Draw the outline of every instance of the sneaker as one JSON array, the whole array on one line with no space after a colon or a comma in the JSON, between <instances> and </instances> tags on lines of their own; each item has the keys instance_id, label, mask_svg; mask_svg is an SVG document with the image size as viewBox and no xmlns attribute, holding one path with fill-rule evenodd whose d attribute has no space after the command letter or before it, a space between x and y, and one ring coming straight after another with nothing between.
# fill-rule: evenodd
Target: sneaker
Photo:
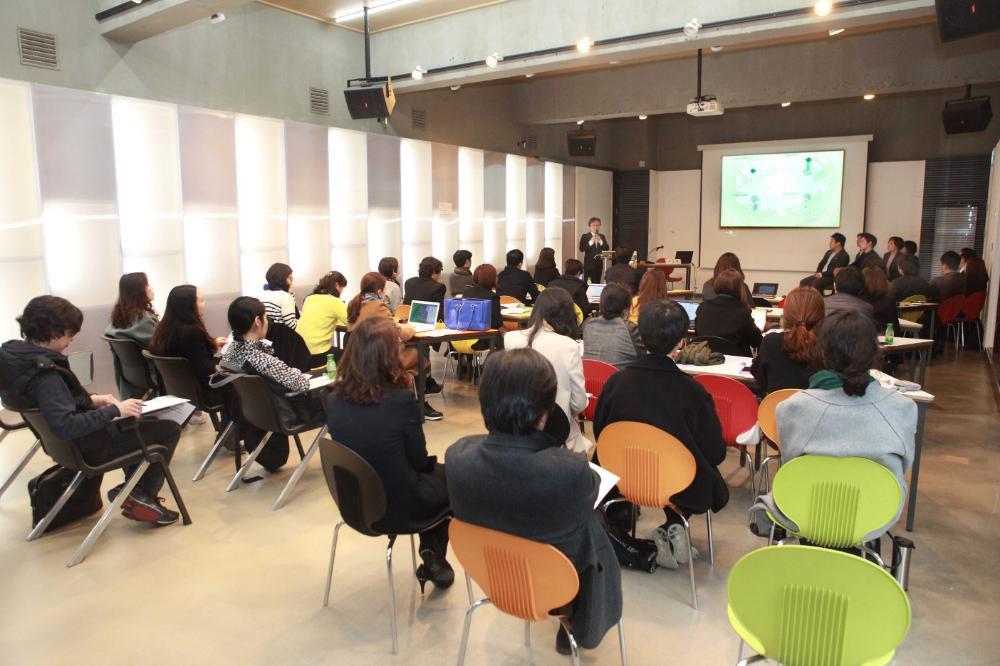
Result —
<instances>
[{"instance_id":1,"label":"sneaker","mask_svg":"<svg viewBox=\"0 0 1000 666\"><path fill-rule=\"evenodd\" d=\"M443 386L437 382L433 377L428 377L426 382L425 389L425 394L428 395L438 394L442 392Z\"/></svg>"},{"instance_id":2,"label":"sneaker","mask_svg":"<svg viewBox=\"0 0 1000 666\"><path fill-rule=\"evenodd\" d=\"M668 535L668 530L662 527L659 527L654 530L653 539L657 549L657 553L656 562L658 566L674 570L679 569L679 564L673 553Z\"/></svg>"},{"instance_id":3,"label":"sneaker","mask_svg":"<svg viewBox=\"0 0 1000 666\"><path fill-rule=\"evenodd\" d=\"M443 413L439 412L432 407L425 401L424 408L424 416L425 420L430 421L439 421L443 419Z\"/></svg>"},{"instance_id":4,"label":"sneaker","mask_svg":"<svg viewBox=\"0 0 1000 666\"><path fill-rule=\"evenodd\" d=\"M177 521L179 517L179 513L168 509L162 505L162 498L149 498L137 491L133 491L123 503L122 508L122 515L136 521L153 523L157 526L169 525Z\"/></svg>"},{"instance_id":5,"label":"sneaker","mask_svg":"<svg viewBox=\"0 0 1000 666\"><path fill-rule=\"evenodd\" d=\"M679 564L688 564L688 541L687 534L682 524L671 524L667 529L667 535L674 557ZM699 557L698 551L691 545L691 554L695 560Z\"/></svg>"}]
</instances>

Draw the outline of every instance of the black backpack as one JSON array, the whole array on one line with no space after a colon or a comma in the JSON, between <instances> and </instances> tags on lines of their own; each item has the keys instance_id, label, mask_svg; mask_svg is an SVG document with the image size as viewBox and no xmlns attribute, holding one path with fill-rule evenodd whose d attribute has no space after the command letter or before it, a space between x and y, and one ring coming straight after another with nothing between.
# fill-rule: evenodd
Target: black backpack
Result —
<instances>
[{"instance_id":1,"label":"black backpack","mask_svg":"<svg viewBox=\"0 0 1000 666\"><path fill-rule=\"evenodd\" d=\"M27 483L32 512L32 526L37 525L52 508L71 483L76 473L59 465L54 465ZM103 505L100 492L103 475L85 477L79 486L46 529L46 532L100 511Z\"/></svg>"}]
</instances>

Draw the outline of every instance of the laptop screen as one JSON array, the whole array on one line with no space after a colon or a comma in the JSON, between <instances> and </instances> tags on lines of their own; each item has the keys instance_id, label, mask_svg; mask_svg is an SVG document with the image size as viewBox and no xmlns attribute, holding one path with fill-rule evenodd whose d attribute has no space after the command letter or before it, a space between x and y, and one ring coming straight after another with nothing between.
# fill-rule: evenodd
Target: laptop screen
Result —
<instances>
[{"instance_id":1,"label":"laptop screen","mask_svg":"<svg viewBox=\"0 0 1000 666\"><path fill-rule=\"evenodd\" d=\"M685 264L691 263L693 256L693 251L677 251L675 254L675 259L679 261L680 263Z\"/></svg>"},{"instance_id":2,"label":"laptop screen","mask_svg":"<svg viewBox=\"0 0 1000 666\"><path fill-rule=\"evenodd\" d=\"M767 296L776 296L778 289L778 283L754 283L752 294L754 295Z\"/></svg>"},{"instance_id":3,"label":"laptop screen","mask_svg":"<svg viewBox=\"0 0 1000 666\"><path fill-rule=\"evenodd\" d=\"M602 283L598 284L592 284L588 285L587 290L587 297L589 301L599 301L602 292L606 285L607 284Z\"/></svg>"},{"instance_id":4,"label":"laptop screen","mask_svg":"<svg viewBox=\"0 0 1000 666\"><path fill-rule=\"evenodd\" d=\"M410 314L408 319L409 323L436 325L438 317L439 304L435 302L427 302L414 300L411 304Z\"/></svg>"},{"instance_id":5,"label":"laptop screen","mask_svg":"<svg viewBox=\"0 0 1000 666\"><path fill-rule=\"evenodd\" d=\"M696 316L696 312L700 303L694 301L680 300L675 301L683 307L689 318L690 322L694 323Z\"/></svg>"}]
</instances>

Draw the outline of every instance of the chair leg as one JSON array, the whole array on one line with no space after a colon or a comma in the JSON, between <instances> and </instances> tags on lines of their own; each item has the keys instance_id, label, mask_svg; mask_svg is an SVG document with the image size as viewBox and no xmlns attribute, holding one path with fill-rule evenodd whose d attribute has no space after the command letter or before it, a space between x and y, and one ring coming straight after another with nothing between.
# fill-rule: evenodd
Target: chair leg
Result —
<instances>
[{"instance_id":1,"label":"chair leg","mask_svg":"<svg viewBox=\"0 0 1000 666\"><path fill-rule=\"evenodd\" d=\"M628 666L625 642L624 628L623 619L620 619L618 623L618 632L622 666Z\"/></svg>"},{"instance_id":2,"label":"chair leg","mask_svg":"<svg viewBox=\"0 0 1000 666\"><path fill-rule=\"evenodd\" d=\"M215 441L212 448L199 467L192 481L196 482L202 479L211 463L222 447L223 443L232 431L235 423L231 421L226 427L218 436Z\"/></svg>"},{"instance_id":3,"label":"chair leg","mask_svg":"<svg viewBox=\"0 0 1000 666\"><path fill-rule=\"evenodd\" d=\"M770 529L768 542L768 546L774 545L774 541L776 529L776 523L772 521L771 527Z\"/></svg>"},{"instance_id":4,"label":"chair leg","mask_svg":"<svg viewBox=\"0 0 1000 666\"><path fill-rule=\"evenodd\" d=\"M389 601L390 611L390 622L392 646L392 655L398 654L398 644L396 618L396 612L393 575L392 566L392 552L395 539L395 536L390 536L388 545L386 551L386 559L388 578Z\"/></svg>"},{"instance_id":5,"label":"chair leg","mask_svg":"<svg viewBox=\"0 0 1000 666\"><path fill-rule=\"evenodd\" d=\"M272 432L267 432L257 447L250 453L226 488L226 492L230 492L236 488L244 477L249 469L250 465L255 461L257 457L267 444L272 435Z\"/></svg>"},{"instance_id":6,"label":"chair leg","mask_svg":"<svg viewBox=\"0 0 1000 666\"><path fill-rule=\"evenodd\" d=\"M304 458L305 454L301 441L300 436L297 434L293 436L297 449L300 459Z\"/></svg>"},{"instance_id":7,"label":"chair leg","mask_svg":"<svg viewBox=\"0 0 1000 666\"><path fill-rule=\"evenodd\" d=\"M0 498L4 494L27 465L41 447L41 439L36 439L34 443L18 463L13 471L0 488ZM0 437L0 442L8 433L7 431L3 431Z\"/></svg>"},{"instance_id":8,"label":"chair leg","mask_svg":"<svg viewBox=\"0 0 1000 666\"><path fill-rule=\"evenodd\" d=\"M464 666L464 662L467 649L468 640L471 626L472 615L476 609L484 605L492 603L489 599L485 598L471 603L466 612L458 660L458 666ZM470 588L471 591L471 583Z\"/></svg>"},{"instance_id":9,"label":"chair leg","mask_svg":"<svg viewBox=\"0 0 1000 666\"><path fill-rule=\"evenodd\" d=\"M747 466L752 495L755 497L757 494L757 488L755 478L754 462L750 453L744 447L740 449L741 453L741 457L745 458L748 463Z\"/></svg>"},{"instance_id":10,"label":"chair leg","mask_svg":"<svg viewBox=\"0 0 1000 666\"><path fill-rule=\"evenodd\" d=\"M470 606L474 602L474 598L471 577L466 572L465 577L468 596Z\"/></svg>"},{"instance_id":11,"label":"chair leg","mask_svg":"<svg viewBox=\"0 0 1000 666\"><path fill-rule=\"evenodd\" d=\"M531 622L529 621L525 621L524 632L524 638L525 646L530 648L531 646L530 628Z\"/></svg>"},{"instance_id":12,"label":"chair leg","mask_svg":"<svg viewBox=\"0 0 1000 666\"><path fill-rule=\"evenodd\" d=\"M698 605L696 587L694 573L694 562L693 549L691 543L690 527L688 522L682 515L678 514L683 522L684 528L686 533L688 545L688 562L690 583L691 589L692 605L695 610L698 610Z\"/></svg>"},{"instance_id":13,"label":"chair leg","mask_svg":"<svg viewBox=\"0 0 1000 666\"><path fill-rule=\"evenodd\" d=\"M567 634L571 648L573 661L574 666L580 666L580 660L579 647L576 641L574 634L572 633L571 626L566 618L560 617L559 619Z\"/></svg>"},{"instance_id":14,"label":"chair leg","mask_svg":"<svg viewBox=\"0 0 1000 666\"><path fill-rule=\"evenodd\" d=\"M76 551L67 564L67 567L72 567L81 562L86 558L96 542L100 537L115 513L119 511L124 501L130 494L151 463L147 460L143 460L133 474L129 477L124 486L110 506L106 510Z\"/></svg>"},{"instance_id":15,"label":"chair leg","mask_svg":"<svg viewBox=\"0 0 1000 666\"><path fill-rule=\"evenodd\" d=\"M160 458L156 463L160 465L164 472L165 479L168 485L180 512L182 517L182 523L185 525L191 525L192 521L182 497L167 463Z\"/></svg>"},{"instance_id":16,"label":"chair leg","mask_svg":"<svg viewBox=\"0 0 1000 666\"><path fill-rule=\"evenodd\" d=\"M307 467L311 459L317 451L320 438L326 433L328 426L323 425L312 442L309 449L301 458L300 462L295 469L279 496L274 503L272 507L272 511L276 511L284 506L292 492L299 482Z\"/></svg>"},{"instance_id":17,"label":"chair leg","mask_svg":"<svg viewBox=\"0 0 1000 666\"><path fill-rule=\"evenodd\" d=\"M706 513L707 529L709 556L710 565L714 566L715 563L714 558L714 543L712 521L712 511L710 508Z\"/></svg>"},{"instance_id":18,"label":"chair leg","mask_svg":"<svg viewBox=\"0 0 1000 666\"><path fill-rule=\"evenodd\" d=\"M323 602L324 607L328 607L332 583L332 578L339 531L345 523L342 519L335 527L333 537L327 575L326 585Z\"/></svg>"},{"instance_id":19,"label":"chair leg","mask_svg":"<svg viewBox=\"0 0 1000 666\"><path fill-rule=\"evenodd\" d=\"M745 657L745 650L746 644L741 638L739 642L738 657L738 662L742 662Z\"/></svg>"},{"instance_id":20,"label":"chair leg","mask_svg":"<svg viewBox=\"0 0 1000 666\"><path fill-rule=\"evenodd\" d=\"M410 533L409 540L411 548L411 559L413 567L414 575L416 575L417 569L416 551L414 535Z\"/></svg>"},{"instance_id":21,"label":"chair leg","mask_svg":"<svg viewBox=\"0 0 1000 666\"><path fill-rule=\"evenodd\" d=\"M47 527L58 514L66 503L82 482L84 476L82 472L78 472L70 484L52 508L34 528L29 533L26 540L31 541L42 535Z\"/></svg>"}]
</instances>

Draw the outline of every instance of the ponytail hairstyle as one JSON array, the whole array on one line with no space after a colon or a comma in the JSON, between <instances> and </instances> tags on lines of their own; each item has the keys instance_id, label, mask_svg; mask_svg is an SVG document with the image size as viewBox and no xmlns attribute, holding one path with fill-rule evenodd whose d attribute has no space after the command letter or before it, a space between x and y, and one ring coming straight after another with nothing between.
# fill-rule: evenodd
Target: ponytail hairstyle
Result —
<instances>
[{"instance_id":1,"label":"ponytail hairstyle","mask_svg":"<svg viewBox=\"0 0 1000 666\"><path fill-rule=\"evenodd\" d=\"M356 322L360 314L361 307L367 295L377 295L379 291L383 290L386 284L386 277L380 273L374 272L368 272L361 279L359 292L349 303L347 308L349 325Z\"/></svg>"},{"instance_id":2,"label":"ponytail hairstyle","mask_svg":"<svg viewBox=\"0 0 1000 666\"><path fill-rule=\"evenodd\" d=\"M111 324L118 329L128 328L144 316L157 320L157 315L147 295L148 278L145 272L135 272L122 275L119 281L119 294L111 314Z\"/></svg>"},{"instance_id":3,"label":"ponytail hairstyle","mask_svg":"<svg viewBox=\"0 0 1000 666\"><path fill-rule=\"evenodd\" d=\"M869 369L875 366L880 357L876 328L871 319L855 311L840 311L832 314L824 320L819 332L818 343L824 367L842 379L844 392L849 396L864 396L869 382Z\"/></svg>"},{"instance_id":4,"label":"ponytail hairstyle","mask_svg":"<svg viewBox=\"0 0 1000 666\"><path fill-rule=\"evenodd\" d=\"M257 298L242 296L237 298L230 304L227 315L234 339L238 341L244 341L244 335L252 329L255 319L266 316L264 305Z\"/></svg>"},{"instance_id":5,"label":"ponytail hairstyle","mask_svg":"<svg viewBox=\"0 0 1000 666\"><path fill-rule=\"evenodd\" d=\"M818 366L819 362L817 351L817 328L823 320L825 313L824 301L820 292L811 287L796 287L786 296L784 307L784 333L783 350L793 362L811 367Z\"/></svg>"}]
</instances>

